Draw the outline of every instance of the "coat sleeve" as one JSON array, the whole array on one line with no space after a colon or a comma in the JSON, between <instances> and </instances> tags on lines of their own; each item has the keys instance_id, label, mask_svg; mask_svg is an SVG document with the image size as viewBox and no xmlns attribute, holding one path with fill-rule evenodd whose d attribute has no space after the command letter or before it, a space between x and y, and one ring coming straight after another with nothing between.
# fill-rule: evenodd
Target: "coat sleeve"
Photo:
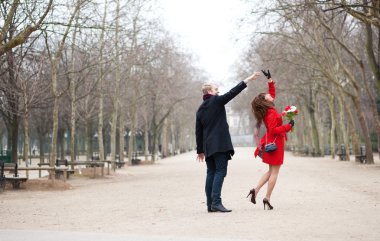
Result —
<instances>
[{"instance_id":1,"label":"coat sleeve","mask_svg":"<svg viewBox=\"0 0 380 241\"><path fill-rule=\"evenodd\" d=\"M245 81L241 81L239 84L234 87L229 91L223 95L219 96L217 100L224 105L226 104L236 96L244 89L248 86L243 82Z\"/></svg>"},{"instance_id":2,"label":"coat sleeve","mask_svg":"<svg viewBox=\"0 0 380 241\"><path fill-rule=\"evenodd\" d=\"M259 155L261 148L259 147L257 147L254 152L254 156L255 158Z\"/></svg>"},{"instance_id":3,"label":"coat sleeve","mask_svg":"<svg viewBox=\"0 0 380 241\"><path fill-rule=\"evenodd\" d=\"M280 125L282 126L277 126L277 122L275 113L273 113L269 112L267 117L264 119L266 119L267 127L267 131L270 135L274 135L282 133L285 133L291 130L292 126L290 124Z\"/></svg>"},{"instance_id":4,"label":"coat sleeve","mask_svg":"<svg viewBox=\"0 0 380 241\"><path fill-rule=\"evenodd\" d=\"M273 97L271 98L275 99L276 93L275 87L275 83L273 80L272 82L268 82L268 93Z\"/></svg>"},{"instance_id":5,"label":"coat sleeve","mask_svg":"<svg viewBox=\"0 0 380 241\"><path fill-rule=\"evenodd\" d=\"M203 127L201 122L199 118L197 116L196 121L196 140L197 150L197 154L202 153L204 153L203 146Z\"/></svg>"}]
</instances>

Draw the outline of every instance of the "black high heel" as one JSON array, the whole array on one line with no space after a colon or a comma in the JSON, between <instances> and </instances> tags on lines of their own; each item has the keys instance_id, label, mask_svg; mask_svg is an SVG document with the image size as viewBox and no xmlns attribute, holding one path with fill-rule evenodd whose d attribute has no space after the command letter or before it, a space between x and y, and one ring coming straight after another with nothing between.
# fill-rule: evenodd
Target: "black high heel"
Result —
<instances>
[{"instance_id":1,"label":"black high heel","mask_svg":"<svg viewBox=\"0 0 380 241\"><path fill-rule=\"evenodd\" d=\"M273 207L268 200L269 199L264 198L263 200L264 210L266 210L266 206L268 206L268 210L272 210L273 208Z\"/></svg>"},{"instance_id":2,"label":"black high heel","mask_svg":"<svg viewBox=\"0 0 380 241\"><path fill-rule=\"evenodd\" d=\"M251 197L251 202L254 204L256 204L256 200L255 197L256 199L255 190L254 188L250 190L248 195L247 196L248 199L249 195L253 195Z\"/></svg>"}]
</instances>

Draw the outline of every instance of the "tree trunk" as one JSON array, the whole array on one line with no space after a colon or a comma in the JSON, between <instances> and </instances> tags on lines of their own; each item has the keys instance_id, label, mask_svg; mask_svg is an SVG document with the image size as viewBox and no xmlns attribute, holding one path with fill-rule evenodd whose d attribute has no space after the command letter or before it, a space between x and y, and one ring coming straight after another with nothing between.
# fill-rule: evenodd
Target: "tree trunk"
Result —
<instances>
[{"instance_id":1,"label":"tree trunk","mask_svg":"<svg viewBox=\"0 0 380 241\"><path fill-rule=\"evenodd\" d=\"M365 142L366 150L366 163L369 164L374 164L373 154L371 141L370 139L370 135L367 123L365 119L363 109L362 111L361 101L357 98L353 98L353 101L357 111L359 123L363 133L363 137Z\"/></svg>"},{"instance_id":2,"label":"tree trunk","mask_svg":"<svg viewBox=\"0 0 380 241\"><path fill-rule=\"evenodd\" d=\"M60 43L58 49L55 54L51 59L52 79L52 91L54 100L53 115L53 125L52 138L50 152L51 152L50 157L50 166L53 167L55 163L56 155L57 138L58 124L59 119L58 118L59 104L59 100L60 96L57 89L58 75L59 64L68 34L75 16L79 10L83 0L77 0L74 11L71 15L68 23ZM54 175L50 175L50 179L54 179ZM73 138L73 136L70 137Z\"/></svg>"},{"instance_id":3,"label":"tree trunk","mask_svg":"<svg viewBox=\"0 0 380 241\"><path fill-rule=\"evenodd\" d=\"M132 124L128 134L128 153L127 158L128 156L128 161L129 165L132 165L132 161L134 149L134 135L135 131L133 127L133 124Z\"/></svg>"},{"instance_id":4,"label":"tree trunk","mask_svg":"<svg viewBox=\"0 0 380 241\"><path fill-rule=\"evenodd\" d=\"M161 139L161 146L162 151L161 152L162 158L169 156L168 147L168 123L167 119L166 119L163 124Z\"/></svg>"},{"instance_id":5,"label":"tree trunk","mask_svg":"<svg viewBox=\"0 0 380 241\"><path fill-rule=\"evenodd\" d=\"M64 133L65 131L62 127L58 129L58 134L57 138L58 137L57 141L58 143L58 147L59 151L57 151L60 160L64 160L65 159L65 155L64 140Z\"/></svg>"},{"instance_id":6,"label":"tree trunk","mask_svg":"<svg viewBox=\"0 0 380 241\"><path fill-rule=\"evenodd\" d=\"M100 73L99 81L98 85L99 85L98 91L100 95L99 100L98 129L98 137L99 157L100 161L104 161L105 159L103 135L103 103L104 97L103 90L103 86L104 78L105 74L103 61L104 59L103 54L105 43L105 25L107 13L108 2L109 1L105 0L104 14L103 15L102 26L100 40L100 56L99 60L100 64L100 69L99 73Z\"/></svg>"},{"instance_id":7,"label":"tree trunk","mask_svg":"<svg viewBox=\"0 0 380 241\"><path fill-rule=\"evenodd\" d=\"M89 161L90 161L92 156L92 137L93 139L92 132L92 121L88 119L87 118L86 123L85 132L86 130L85 138L86 160Z\"/></svg>"},{"instance_id":8,"label":"tree trunk","mask_svg":"<svg viewBox=\"0 0 380 241\"><path fill-rule=\"evenodd\" d=\"M115 94L114 98L112 115L111 134L111 156L112 168L115 169L116 148L116 144L117 120L119 113L120 100L119 91L121 74L120 71L120 62L119 37L119 33L120 11L120 1L118 0L116 2L117 6L116 7L116 17L115 40L114 45L115 43L116 58L115 87Z\"/></svg>"},{"instance_id":9,"label":"tree trunk","mask_svg":"<svg viewBox=\"0 0 380 241\"><path fill-rule=\"evenodd\" d=\"M135 151L135 146L136 140L135 142L136 134L136 122L137 114L136 97L135 92L133 95L133 99L131 109L131 124L129 133L128 146L128 159L129 165L132 165L133 152Z\"/></svg>"},{"instance_id":10,"label":"tree trunk","mask_svg":"<svg viewBox=\"0 0 380 241\"><path fill-rule=\"evenodd\" d=\"M23 158L26 164L28 163L29 155L28 157L29 143L29 120L28 122L29 114L27 109L27 105L25 105L26 108L24 116L24 139L25 137L24 144L24 149Z\"/></svg>"},{"instance_id":11,"label":"tree trunk","mask_svg":"<svg viewBox=\"0 0 380 241\"><path fill-rule=\"evenodd\" d=\"M57 84L59 59L55 58L61 56L57 54L57 56L53 57L52 64L52 90L54 99L53 112L53 126L51 143L50 148L50 160L49 158L50 167L54 167L56 158L57 137L59 116L58 117L59 105L59 96L57 92ZM54 175L49 175L49 179L54 179Z\"/></svg>"},{"instance_id":12,"label":"tree trunk","mask_svg":"<svg viewBox=\"0 0 380 241\"><path fill-rule=\"evenodd\" d=\"M40 163L44 163L44 161L45 155L44 157L45 151L44 147L45 141L45 134L43 133L38 132L39 148L40 154L39 152L40 159Z\"/></svg>"},{"instance_id":13,"label":"tree trunk","mask_svg":"<svg viewBox=\"0 0 380 241\"><path fill-rule=\"evenodd\" d=\"M331 117L330 141L331 145L331 153L332 159L335 159L335 138L336 120L336 115L334 101L334 95L329 95L328 99L328 103L330 111Z\"/></svg>"},{"instance_id":14,"label":"tree trunk","mask_svg":"<svg viewBox=\"0 0 380 241\"><path fill-rule=\"evenodd\" d=\"M124 161L124 156L125 142L124 135L125 131L124 124L124 116L121 112L120 114L119 125L119 157L120 161Z\"/></svg>"},{"instance_id":15,"label":"tree trunk","mask_svg":"<svg viewBox=\"0 0 380 241\"><path fill-rule=\"evenodd\" d=\"M347 112L348 107L345 111L343 104L344 99L343 95L341 91L339 91L340 93L340 98L337 98L339 109L339 114L340 132L341 132L343 137L343 142L346 150L346 160L349 161L350 161L350 151L348 133L348 129L345 124L347 122L347 124L348 126L350 121L348 120L345 122L345 112Z\"/></svg>"},{"instance_id":16,"label":"tree trunk","mask_svg":"<svg viewBox=\"0 0 380 241\"><path fill-rule=\"evenodd\" d=\"M76 91L76 87L77 87L75 70L76 66L75 48L76 44L76 38L78 22L79 17L80 13L80 9L78 11L75 18L75 26L73 34L72 42L71 47L71 64L70 68L72 74L69 75L70 87L71 106L70 123L71 128L70 131L71 135L70 144L70 158L73 162L75 159L75 155L76 127L76 101L77 103L76 95L77 97Z\"/></svg>"},{"instance_id":17,"label":"tree trunk","mask_svg":"<svg viewBox=\"0 0 380 241\"><path fill-rule=\"evenodd\" d=\"M148 160L149 152L149 129L147 121L145 119L144 128L144 148L145 160Z\"/></svg>"},{"instance_id":18,"label":"tree trunk","mask_svg":"<svg viewBox=\"0 0 380 241\"><path fill-rule=\"evenodd\" d=\"M320 148L319 137L318 128L315 115L316 104L314 100L313 99L313 93L311 88L310 90L310 98L311 98L307 106L310 117L311 128L312 134L313 145L314 151L317 155L320 155Z\"/></svg>"}]
</instances>

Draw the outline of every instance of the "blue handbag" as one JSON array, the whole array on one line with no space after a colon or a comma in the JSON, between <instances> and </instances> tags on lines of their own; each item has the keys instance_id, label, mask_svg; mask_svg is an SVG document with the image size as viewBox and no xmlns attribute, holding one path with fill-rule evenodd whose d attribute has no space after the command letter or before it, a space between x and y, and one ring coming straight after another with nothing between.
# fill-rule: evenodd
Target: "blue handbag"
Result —
<instances>
[{"instance_id":1,"label":"blue handbag","mask_svg":"<svg viewBox=\"0 0 380 241\"><path fill-rule=\"evenodd\" d=\"M277 135L273 142L269 143L264 146L264 151L267 152L273 152L273 151L277 150L277 145L276 147L275 141L277 137ZM266 137L266 144L267 142L267 135Z\"/></svg>"}]
</instances>

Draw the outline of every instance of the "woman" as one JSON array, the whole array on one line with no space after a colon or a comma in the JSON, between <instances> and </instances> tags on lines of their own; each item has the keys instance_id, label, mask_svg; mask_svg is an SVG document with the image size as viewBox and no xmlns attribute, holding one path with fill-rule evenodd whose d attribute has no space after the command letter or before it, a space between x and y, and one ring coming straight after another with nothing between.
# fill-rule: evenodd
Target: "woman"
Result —
<instances>
[{"instance_id":1,"label":"woman","mask_svg":"<svg viewBox=\"0 0 380 241\"><path fill-rule=\"evenodd\" d=\"M264 209L265 210L267 206L270 211L274 208L270 203L270 198L275 185L280 168L283 163L284 153L284 145L286 138L286 132L290 131L294 125L294 121L292 119L288 124L282 125L282 118L275 108L274 102L275 96L275 83L271 77L269 70L268 72L262 71L268 79L269 94L262 93L255 97L251 104L253 113L257 121L257 127L255 131L255 136L257 147L254 153L255 157L259 155L262 159L264 163L268 164L269 168L267 172L263 175L255 188L251 189L247 197L251 195L251 202L256 204L256 197L263 185L268 182L267 192L265 198L263 199ZM264 152L264 146L273 142L277 145L277 150L270 152ZM260 126L264 122L267 131L259 142L259 132Z\"/></svg>"}]
</instances>

